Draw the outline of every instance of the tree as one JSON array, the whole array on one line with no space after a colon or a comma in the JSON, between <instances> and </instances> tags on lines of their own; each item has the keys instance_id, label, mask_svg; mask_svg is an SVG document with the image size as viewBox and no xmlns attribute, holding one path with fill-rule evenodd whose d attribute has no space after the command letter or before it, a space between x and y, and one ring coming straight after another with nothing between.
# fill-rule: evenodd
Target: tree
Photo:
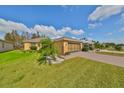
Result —
<instances>
[{"instance_id":1,"label":"tree","mask_svg":"<svg viewBox=\"0 0 124 93\"><path fill-rule=\"evenodd\" d=\"M37 50L37 47L35 46L31 46L30 49L33 50Z\"/></svg>"},{"instance_id":2,"label":"tree","mask_svg":"<svg viewBox=\"0 0 124 93\"><path fill-rule=\"evenodd\" d=\"M40 36L40 34L37 30L37 38L41 37Z\"/></svg>"},{"instance_id":3,"label":"tree","mask_svg":"<svg viewBox=\"0 0 124 93\"><path fill-rule=\"evenodd\" d=\"M89 50L94 50L94 45L90 44L89 45Z\"/></svg>"},{"instance_id":4,"label":"tree","mask_svg":"<svg viewBox=\"0 0 124 93\"><path fill-rule=\"evenodd\" d=\"M116 45L115 48L117 51L121 51L122 49L123 48L119 45Z\"/></svg>"},{"instance_id":5,"label":"tree","mask_svg":"<svg viewBox=\"0 0 124 93\"><path fill-rule=\"evenodd\" d=\"M95 47L96 48L100 48L101 46L99 42L100 41L98 41L94 43Z\"/></svg>"},{"instance_id":6,"label":"tree","mask_svg":"<svg viewBox=\"0 0 124 93\"><path fill-rule=\"evenodd\" d=\"M16 30L13 30L11 34L12 34L13 41L16 47L19 47L21 45L22 41L21 42L22 37L20 36Z\"/></svg>"},{"instance_id":7,"label":"tree","mask_svg":"<svg viewBox=\"0 0 124 93\"><path fill-rule=\"evenodd\" d=\"M84 44L84 46L82 50L83 51L89 51L90 49L89 45L88 44Z\"/></svg>"},{"instance_id":8,"label":"tree","mask_svg":"<svg viewBox=\"0 0 124 93\"><path fill-rule=\"evenodd\" d=\"M46 38L47 36L44 34L41 35L42 38Z\"/></svg>"},{"instance_id":9,"label":"tree","mask_svg":"<svg viewBox=\"0 0 124 93\"><path fill-rule=\"evenodd\" d=\"M4 37L5 40L8 41L12 41L11 33L6 33Z\"/></svg>"},{"instance_id":10,"label":"tree","mask_svg":"<svg viewBox=\"0 0 124 93\"><path fill-rule=\"evenodd\" d=\"M35 34L32 34L32 38L31 36L32 39L37 38L37 34L33 33Z\"/></svg>"},{"instance_id":11,"label":"tree","mask_svg":"<svg viewBox=\"0 0 124 93\"><path fill-rule=\"evenodd\" d=\"M6 33L4 39L7 41L9 41L15 44L16 42L15 31L13 30L12 32L8 33Z\"/></svg>"},{"instance_id":12,"label":"tree","mask_svg":"<svg viewBox=\"0 0 124 93\"><path fill-rule=\"evenodd\" d=\"M40 50L39 51L40 53L39 64L44 63L46 63L48 60L50 65L51 63L51 61L47 58L49 57L55 60L55 56L57 53L57 51L54 45L54 43L51 39L47 38L46 39L42 39L41 44L42 46Z\"/></svg>"},{"instance_id":13,"label":"tree","mask_svg":"<svg viewBox=\"0 0 124 93\"><path fill-rule=\"evenodd\" d=\"M25 35L26 39L28 40L30 36L28 32L26 32Z\"/></svg>"},{"instance_id":14,"label":"tree","mask_svg":"<svg viewBox=\"0 0 124 93\"><path fill-rule=\"evenodd\" d=\"M21 45L23 37L22 39L21 34L20 36L16 30L12 30L12 32L8 33L6 33L4 39L7 41L9 41L13 43L15 47L19 47Z\"/></svg>"},{"instance_id":15,"label":"tree","mask_svg":"<svg viewBox=\"0 0 124 93\"><path fill-rule=\"evenodd\" d=\"M39 32L37 30L37 33L33 33L31 38L34 39L35 38L39 38L40 36Z\"/></svg>"}]
</instances>

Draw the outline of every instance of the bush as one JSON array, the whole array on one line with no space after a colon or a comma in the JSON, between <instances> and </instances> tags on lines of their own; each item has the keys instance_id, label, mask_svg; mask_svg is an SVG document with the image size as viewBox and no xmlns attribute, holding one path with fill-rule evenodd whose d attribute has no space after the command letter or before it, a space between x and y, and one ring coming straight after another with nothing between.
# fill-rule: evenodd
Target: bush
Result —
<instances>
[{"instance_id":1,"label":"bush","mask_svg":"<svg viewBox=\"0 0 124 93\"><path fill-rule=\"evenodd\" d=\"M31 46L30 49L33 50L37 50L37 47L35 46Z\"/></svg>"},{"instance_id":2,"label":"bush","mask_svg":"<svg viewBox=\"0 0 124 93\"><path fill-rule=\"evenodd\" d=\"M89 45L89 50L94 50L94 49L93 45Z\"/></svg>"},{"instance_id":3,"label":"bush","mask_svg":"<svg viewBox=\"0 0 124 93\"><path fill-rule=\"evenodd\" d=\"M88 44L84 44L84 46L82 50L83 51L89 51L90 49Z\"/></svg>"},{"instance_id":4,"label":"bush","mask_svg":"<svg viewBox=\"0 0 124 93\"><path fill-rule=\"evenodd\" d=\"M122 50L122 47L120 45L116 45L115 48L115 50L120 51Z\"/></svg>"},{"instance_id":5,"label":"bush","mask_svg":"<svg viewBox=\"0 0 124 93\"><path fill-rule=\"evenodd\" d=\"M46 38L46 39L41 40L41 42L40 42L42 46L40 50L39 49L40 55L39 60L38 58L39 64L40 64L48 62L50 66L51 62L48 58L49 57L53 58L54 60L58 52L55 46L54 47L54 43L50 38Z\"/></svg>"}]
</instances>

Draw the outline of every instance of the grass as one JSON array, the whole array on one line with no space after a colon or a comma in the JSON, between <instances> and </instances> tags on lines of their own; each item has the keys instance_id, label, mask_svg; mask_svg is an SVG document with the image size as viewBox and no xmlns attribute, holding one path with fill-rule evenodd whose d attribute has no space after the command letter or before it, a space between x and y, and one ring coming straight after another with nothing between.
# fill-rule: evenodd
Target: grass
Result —
<instances>
[{"instance_id":1,"label":"grass","mask_svg":"<svg viewBox=\"0 0 124 93\"><path fill-rule=\"evenodd\" d=\"M78 57L67 60L64 62L60 64L51 65L45 64L38 65L37 58L38 60L38 54L36 53L25 53L18 51L14 51L10 52L2 53L0 55L0 87L24 87L49 87L61 87L71 88L82 87L88 88L97 87L124 87L124 68L107 64L102 63L90 60L83 58Z\"/></svg>"},{"instance_id":2,"label":"grass","mask_svg":"<svg viewBox=\"0 0 124 93\"><path fill-rule=\"evenodd\" d=\"M21 58L26 58L26 57L31 55L31 53L29 54L30 53L25 53L21 51L17 50L16 51L12 51L8 52L0 53L0 64L5 63L3 64L10 62L15 62L13 61Z\"/></svg>"},{"instance_id":3,"label":"grass","mask_svg":"<svg viewBox=\"0 0 124 93\"><path fill-rule=\"evenodd\" d=\"M96 52L99 54L109 55L116 56L124 57L124 53L118 53L106 52Z\"/></svg>"}]
</instances>

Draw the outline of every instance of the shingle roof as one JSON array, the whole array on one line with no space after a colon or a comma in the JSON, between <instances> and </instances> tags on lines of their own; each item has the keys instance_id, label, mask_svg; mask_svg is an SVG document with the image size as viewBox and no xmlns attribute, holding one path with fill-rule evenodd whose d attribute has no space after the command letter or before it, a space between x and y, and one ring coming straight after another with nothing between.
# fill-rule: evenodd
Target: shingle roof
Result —
<instances>
[{"instance_id":1,"label":"shingle roof","mask_svg":"<svg viewBox=\"0 0 124 93\"><path fill-rule=\"evenodd\" d=\"M80 40L72 38L66 37L62 37L60 38L54 39L54 41L66 40L69 41L82 42Z\"/></svg>"},{"instance_id":2,"label":"shingle roof","mask_svg":"<svg viewBox=\"0 0 124 93\"><path fill-rule=\"evenodd\" d=\"M57 41L64 40L77 42L82 42L80 40L67 37L63 37L59 38L53 39L53 41ZM37 43L41 41L41 40L45 38L36 38L34 39L25 40L22 42L27 43L25 42L32 43Z\"/></svg>"},{"instance_id":3,"label":"shingle roof","mask_svg":"<svg viewBox=\"0 0 124 93\"><path fill-rule=\"evenodd\" d=\"M36 38L34 39L25 40L23 41L24 43L28 42L32 43L36 43L40 42L43 38Z\"/></svg>"},{"instance_id":4,"label":"shingle roof","mask_svg":"<svg viewBox=\"0 0 124 93\"><path fill-rule=\"evenodd\" d=\"M0 39L0 41L13 44L12 42Z\"/></svg>"},{"instance_id":5,"label":"shingle roof","mask_svg":"<svg viewBox=\"0 0 124 93\"><path fill-rule=\"evenodd\" d=\"M92 40L81 40L83 43L94 44Z\"/></svg>"}]
</instances>

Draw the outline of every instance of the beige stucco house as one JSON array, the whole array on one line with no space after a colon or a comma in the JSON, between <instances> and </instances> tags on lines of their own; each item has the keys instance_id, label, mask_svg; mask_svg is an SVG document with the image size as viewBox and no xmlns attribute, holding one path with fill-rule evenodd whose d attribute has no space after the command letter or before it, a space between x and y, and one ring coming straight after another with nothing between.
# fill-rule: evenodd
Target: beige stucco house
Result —
<instances>
[{"instance_id":1,"label":"beige stucco house","mask_svg":"<svg viewBox=\"0 0 124 93\"><path fill-rule=\"evenodd\" d=\"M55 44L55 45L58 49L60 53L60 54L64 54L77 51L81 51L83 47L83 43L79 40L71 38L65 37L61 37L63 38L59 38L54 40Z\"/></svg>"},{"instance_id":2,"label":"beige stucco house","mask_svg":"<svg viewBox=\"0 0 124 93\"><path fill-rule=\"evenodd\" d=\"M12 50L14 49L14 47L13 43L7 41L1 40L0 41L0 52L2 52Z\"/></svg>"},{"instance_id":3,"label":"beige stucco house","mask_svg":"<svg viewBox=\"0 0 124 93\"><path fill-rule=\"evenodd\" d=\"M83 43L79 40L66 37L60 37L62 38L58 38L53 40L56 48L57 48L60 54L65 54L71 52L77 51L81 51L82 47L83 47ZM44 38L34 38L36 39L25 40L24 43L24 50L30 50L31 45L32 46L36 46L38 50L39 50L41 46L40 43L40 41Z\"/></svg>"},{"instance_id":4,"label":"beige stucco house","mask_svg":"<svg viewBox=\"0 0 124 93\"><path fill-rule=\"evenodd\" d=\"M30 50L31 46L36 46L38 51L40 48L41 47L40 42L43 38L34 38L36 39L25 40L23 41L24 45L24 50Z\"/></svg>"}]
</instances>

